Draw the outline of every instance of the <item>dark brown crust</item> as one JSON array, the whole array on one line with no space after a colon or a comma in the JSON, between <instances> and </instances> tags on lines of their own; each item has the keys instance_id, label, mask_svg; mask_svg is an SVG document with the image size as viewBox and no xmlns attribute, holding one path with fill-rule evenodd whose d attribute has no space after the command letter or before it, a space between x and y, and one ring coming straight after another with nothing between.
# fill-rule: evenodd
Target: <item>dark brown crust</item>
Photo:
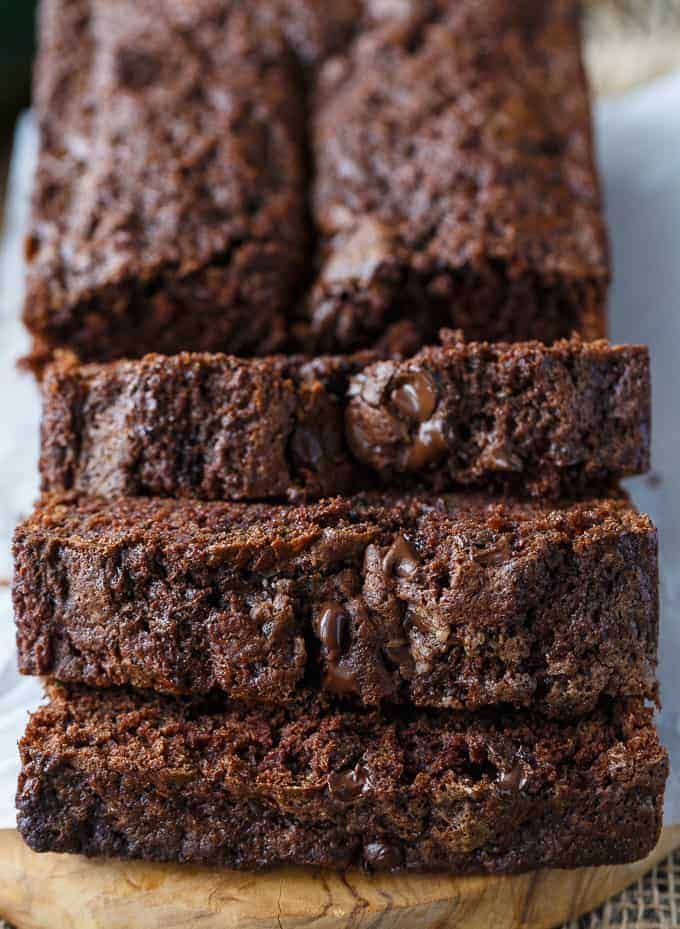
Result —
<instances>
[{"instance_id":1,"label":"dark brown crust","mask_svg":"<svg viewBox=\"0 0 680 929\"><path fill-rule=\"evenodd\" d=\"M450 334L444 348L429 348L407 361L381 361L375 352L343 357L240 359L222 355L184 354L169 357L150 355L141 360L81 366L68 357L49 367L43 382L43 413L40 469L44 491L71 490L94 495L156 495L205 499L311 499L350 492L377 482L376 470L385 483L425 483L439 491L467 485L555 499L607 486L616 479L648 470L651 414L648 351L642 347L580 342L496 344L456 342ZM426 447L420 437L436 426L440 445ZM410 410L398 402L406 387L411 391ZM426 402L418 407L418 387Z\"/></svg>"},{"instance_id":2,"label":"dark brown crust","mask_svg":"<svg viewBox=\"0 0 680 929\"><path fill-rule=\"evenodd\" d=\"M507 703L538 707L549 715L569 717L589 712L603 694L654 698L658 620L657 535L649 519L636 513L624 499L590 501L558 507L465 495L443 497L371 495L299 507L142 499L108 500L67 495L46 497L30 519L16 530L14 600L21 671L99 686L127 684L163 692L204 693L216 687L242 699L287 701L301 684L357 696L367 704L394 701L467 709Z\"/></svg>"},{"instance_id":3,"label":"dark brown crust","mask_svg":"<svg viewBox=\"0 0 680 929\"><path fill-rule=\"evenodd\" d=\"M39 340L38 352L66 344L86 359L105 359L154 351L201 350L228 347L235 353L270 353L284 341L286 316L301 290L308 250L306 212L303 108L294 58L276 32L265 28L241 5L210 2L195 4L190 15L183 0L120 0L114 5L98 0L45 0L42 6L39 55L34 94L41 135L41 150L34 192L25 323Z\"/></svg>"},{"instance_id":4,"label":"dark brown crust","mask_svg":"<svg viewBox=\"0 0 680 929\"><path fill-rule=\"evenodd\" d=\"M323 268L309 298L311 328L324 348L362 345L391 320L406 314L462 329L469 339L512 340L534 338L549 342L578 330L590 339L604 335L604 302L610 270L593 151L587 86L580 55L579 5L569 0L476 1L422 0L361 35L347 52L324 65L316 92L312 135L316 167L313 210L320 233Z\"/></svg>"},{"instance_id":5,"label":"dark brown crust","mask_svg":"<svg viewBox=\"0 0 680 929\"><path fill-rule=\"evenodd\" d=\"M633 861L651 851L659 835L668 758L657 740L649 711L636 702L603 707L577 724L553 723L531 714L475 715L400 713L395 717L352 710L341 712L320 699L303 694L291 708L268 707L260 711L235 704L179 702L150 695L54 688L51 702L33 715L20 746L23 765L17 797L19 830L33 849L165 861L200 862L249 869L288 864L462 872L515 872L541 867L576 867Z\"/></svg>"},{"instance_id":6,"label":"dark brown crust","mask_svg":"<svg viewBox=\"0 0 680 929\"><path fill-rule=\"evenodd\" d=\"M422 1L405 19L401 4L386 12L362 0L238 3L227 0L202 0L188 8L184 0L116 0L44 0L34 98L40 126L41 146L28 244L29 270L24 320L36 339L31 362L42 367L55 347L71 347L85 361L189 350L261 355L277 350L343 351L375 346L398 321L411 320L420 344L431 341L440 325L458 325L470 338L555 340L577 330L589 339L603 335L608 259L593 157L587 88L580 57L576 5L569 0Z\"/></svg>"}]
</instances>

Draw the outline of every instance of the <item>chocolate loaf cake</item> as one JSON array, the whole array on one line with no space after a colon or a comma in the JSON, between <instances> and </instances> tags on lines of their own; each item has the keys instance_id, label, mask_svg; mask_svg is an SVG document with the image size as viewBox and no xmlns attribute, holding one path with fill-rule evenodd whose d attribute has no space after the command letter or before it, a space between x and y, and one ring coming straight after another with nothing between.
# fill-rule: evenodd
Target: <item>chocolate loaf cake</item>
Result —
<instances>
[{"instance_id":1,"label":"chocolate loaf cake","mask_svg":"<svg viewBox=\"0 0 680 929\"><path fill-rule=\"evenodd\" d=\"M267 353L285 340L287 314L302 290L309 245L306 216L304 114L295 57L277 31L266 29L248 6L228 2L187 5L183 0L117 0L43 0L34 101L42 137L28 246L29 263L25 322L44 350L67 344L85 359L103 359L163 350L230 348L234 353Z\"/></svg>"},{"instance_id":2,"label":"chocolate loaf cake","mask_svg":"<svg viewBox=\"0 0 680 929\"><path fill-rule=\"evenodd\" d=\"M429 348L407 361L380 361L375 353L309 359L283 356L246 360L223 355L185 354L169 357L151 355L141 360L82 366L67 357L48 369L43 382L42 454L40 463L43 491L73 489L86 494L187 496L202 499L310 499L367 488L380 477L384 483L426 483L438 491L469 484L553 499L606 486L614 479L646 471L649 467L650 415L649 355L645 348L574 340L547 347L538 343L462 343L449 335L444 348Z\"/></svg>"},{"instance_id":3,"label":"chocolate loaf cake","mask_svg":"<svg viewBox=\"0 0 680 929\"><path fill-rule=\"evenodd\" d=\"M588 94L580 53L579 5L569 0L480 0L424 0L418 3L390 4L391 14L367 30L322 68L313 97L311 136L316 169L312 208L319 233L320 272L307 301L311 328L324 349L351 348L364 344L396 318L407 317L462 328L467 338L494 340L538 339L548 342L580 330L589 339L603 335L608 259L593 152Z\"/></svg>"},{"instance_id":4,"label":"chocolate loaf cake","mask_svg":"<svg viewBox=\"0 0 680 929\"><path fill-rule=\"evenodd\" d=\"M366 495L303 506L213 503L140 498L115 500L49 495L16 531L14 596L20 671L96 686L127 685L163 692L200 694L218 689L240 699L289 702L301 684L377 705L384 701L471 710L494 705L535 706L547 715L567 717L589 712L603 695L654 698L658 622L657 535L648 518L637 514L625 499L606 499L559 505L494 500L481 495Z\"/></svg>"},{"instance_id":5,"label":"chocolate loaf cake","mask_svg":"<svg viewBox=\"0 0 680 929\"><path fill-rule=\"evenodd\" d=\"M301 694L293 706L256 708L220 701L180 700L115 691L97 693L77 687L53 690L50 703L33 715L20 745L23 766L17 795L19 830L33 849L163 861L197 862L252 869L288 864L461 872L515 872L541 867L576 867L632 861L651 851L659 836L667 759L652 725L651 712L638 702L605 704L577 723L558 723L527 712L469 716L449 713L342 711L315 695Z\"/></svg>"},{"instance_id":6,"label":"chocolate loaf cake","mask_svg":"<svg viewBox=\"0 0 680 929\"><path fill-rule=\"evenodd\" d=\"M410 320L421 344L431 341L440 325L453 323L472 338L556 340L577 330L588 338L602 335L608 261L591 143L588 95L581 63L577 6L569 1L437 0L400 4L265 0L253 5L224 0L188 5L182 0L44 0L34 98L41 141L27 254L30 262L24 320L34 336L36 366L58 347L70 347L85 361L192 350L264 355L273 350L344 351L381 345L400 321Z\"/></svg>"}]
</instances>

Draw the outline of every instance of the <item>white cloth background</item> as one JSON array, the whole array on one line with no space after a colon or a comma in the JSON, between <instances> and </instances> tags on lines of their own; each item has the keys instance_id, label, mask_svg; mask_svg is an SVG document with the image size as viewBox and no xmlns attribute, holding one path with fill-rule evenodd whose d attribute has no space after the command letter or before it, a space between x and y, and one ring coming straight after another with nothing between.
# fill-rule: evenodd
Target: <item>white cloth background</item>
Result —
<instances>
[{"instance_id":1,"label":"white cloth background","mask_svg":"<svg viewBox=\"0 0 680 929\"><path fill-rule=\"evenodd\" d=\"M651 346L654 382L653 476L628 482L637 505L652 516L660 530L662 611L660 665L664 709L659 720L662 738L671 751L672 771L666 802L666 824L680 823L680 669L680 569L680 398L676 401L676 384L680 384L680 78L678 74L616 99L600 102L596 112L599 151L614 258L614 284L611 303L611 337L616 341L644 342ZM29 118L24 118L18 127L11 175L5 240L0 257L0 489L0 582L11 577L10 539L13 526L29 510L37 492L38 403L36 390L31 378L16 371L14 360L26 351L27 341L18 320L22 298L21 241L35 150L35 133ZM8 586L0 586L0 828L14 826L14 795L18 762L16 747L28 710L40 700L41 688L36 680L21 678L15 670L14 635Z\"/></svg>"}]
</instances>

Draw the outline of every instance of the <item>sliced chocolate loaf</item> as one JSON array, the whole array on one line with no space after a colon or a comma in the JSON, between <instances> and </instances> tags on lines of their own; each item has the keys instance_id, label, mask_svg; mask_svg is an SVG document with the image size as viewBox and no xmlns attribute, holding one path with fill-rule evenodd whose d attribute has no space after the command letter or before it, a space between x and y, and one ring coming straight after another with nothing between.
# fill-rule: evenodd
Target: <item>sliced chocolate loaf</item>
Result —
<instances>
[{"instance_id":1,"label":"sliced chocolate loaf","mask_svg":"<svg viewBox=\"0 0 680 929\"><path fill-rule=\"evenodd\" d=\"M51 702L33 715L20 745L22 766L17 797L19 830L33 849L160 861L196 862L251 869L287 864L461 872L516 872L535 868L617 864L641 858L655 846L660 830L667 759L654 730L650 711L638 702L605 704L577 723L559 723L525 711L500 715L406 712L391 715L359 710L340 711L318 695L300 694L292 706L256 708L218 700L179 700L122 691L95 692L76 687L52 689Z\"/></svg>"},{"instance_id":2,"label":"sliced chocolate loaf","mask_svg":"<svg viewBox=\"0 0 680 929\"><path fill-rule=\"evenodd\" d=\"M310 499L348 492L379 483L426 484L439 491L468 485L556 499L567 494L592 493L619 478L648 470L651 414L648 351L643 347L574 340L547 347L539 343L462 343L449 334L444 347L429 348L406 361L382 361L370 351L346 357L239 359L225 355L185 354L169 357L151 355L137 361L81 365L66 357L48 369L43 382L41 475L43 490L73 490L94 495L157 495L206 499Z\"/></svg>"},{"instance_id":3,"label":"sliced chocolate loaf","mask_svg":"<svg viewBox=\"0 0 680 929\"><path fill-rule=\"evenodd\" d=\"M412 702L422 706L474 709L501 704L535 706L548 715L569 717L590 711L603 695L654 698L658 622L656 533L648 518L637 514L625 499L600 499L573 504L521 503L473 495L367 495L304 506L213 503L137 498L114 500L50 495L16 531L14 597L21 671L99 686L126 684L172 693L205 693L215 689L249 700L288 701L302 683L376 705L384 701Z\"/></svg>"}]
</instances>

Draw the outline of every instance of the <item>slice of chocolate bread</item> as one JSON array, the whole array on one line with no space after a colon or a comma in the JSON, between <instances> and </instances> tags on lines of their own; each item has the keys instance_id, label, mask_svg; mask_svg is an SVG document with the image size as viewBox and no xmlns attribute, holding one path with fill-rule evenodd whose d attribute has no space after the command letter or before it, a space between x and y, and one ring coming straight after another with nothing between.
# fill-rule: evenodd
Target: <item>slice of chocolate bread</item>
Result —
<instances>
[{"instance_id":1,"label":"slice of chocolate bread","mask_svg":"<svg viewBox=\"0 0 680 929\"><path fill-rule=\"evenodd\" d=\"M656 533L648 518L637 514L625 499L599 499L572 504L522 503L476 495L366 495L303 506L213 503L137 498L110 499L49 495L16 531L14 597L21 671L99 686L124 684L176 693L205 693L217 688L242 699L288 702L300 684L357 697L367 705L396 700L425 706L473 709L493 705L537 706L545 714L569 717L590 711L602 695L654 698L658 622Z\"/></svg>"},{"instance_id":2,"label":"slice of chocolate bread","mask_svg":"<svg viewBox=\"0 0 680 929\"><path fill-rule=\"evenodd\" d=\"M196 862L251 869L287 864L461 872L516 872L535 868L617 864L641 858L655 846L660 830L667 759L654 731L650 711L638 702L605 704L577 723L558 723L527 712L467 716L450 713L341 711L319 696L302 693L292 706L255 708L223 701L180 700L120 691L97 692L76 687L52 689L51 702L34 713L20 745L22 765L17 798L19 830L33 849L163 861Z\"/></svg>"},{"instance_id":3,"label":"slice of chocolate bread","mask_svg":"<svg viewBox=\"0 0 680 929\"><path fill-rule=\"evenodd\" d=\"M464 343L447 334L444 347L429 348L407 361L382 361L370 351L345 357L242 359L221 355L191 354L82 366L66 357L48 369L44 379L41 469L43 490L73 490L94 495L157 495L206 499L310 499L348 492L379 483L426 484L439 491L469 485L531 496L558 497L595 491L622 477L643 472L649 467L650 413L649 357L646 348L574 340L547 347L539 343Z\"/></svg>"}]
</instances>

